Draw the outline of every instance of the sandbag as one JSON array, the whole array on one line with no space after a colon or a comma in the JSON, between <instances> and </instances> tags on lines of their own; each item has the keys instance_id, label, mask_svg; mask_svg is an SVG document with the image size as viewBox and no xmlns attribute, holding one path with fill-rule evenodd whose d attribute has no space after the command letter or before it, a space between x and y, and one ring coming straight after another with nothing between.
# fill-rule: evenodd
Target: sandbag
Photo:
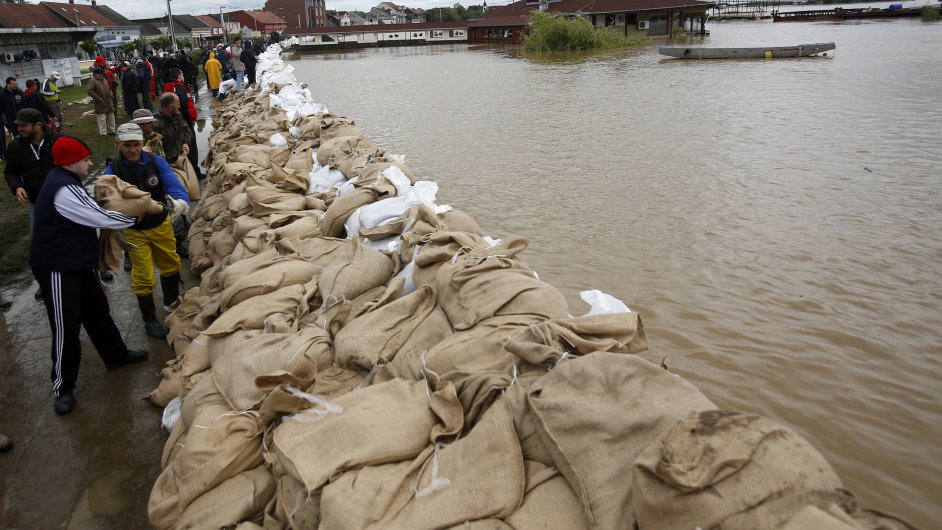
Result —
<instances>
[{"instance_id":1,"label":"sandbag","mask_svg":"<svg viewBox=\"0 0 942 530\"><path fill-rule=\"evenodd\" d=\"M189 200L194 201L200 200L201 196L201 191L197 173L192 164L186 156L180 156L178 160L170 164L171 168L183 187L186 189Z\"/></svg>"},{"instance_id":2,"label":"sandbag","mask_svg":"<svg viewBox=\"0 0 942 530\"><path fill-rule=\"evenodd\" d=\"M509 408L503 400L498 400L466 436L446 445L430 445L416 459L345 472L323 488L321 495L321 524L323 528L341 529L396 528L441 528L488 517L501 518L509 516L521 502L525 481L523 462L514 432Z\"/></svg>"},{"instance_id":3,"label":"sandbag","mask_svg":"<svg viewBox=\"0 0 942 530\"><path fill-rule=\"evenodd\" d=\"M324 267L318 280L320 296L326 302L345 300L351 300L372 288L385 284L393 274L393 262L386 256L355 241L349 241L343 246L343 251Z\"/></svg>"},{"instance_id":4,"label":"sandbag","mask_svg":"<svg viewBox=\"0 0 942 530\"><path fill-rule=\"evenodd\" d=\"M576 496L564 478L556 469L537 462L525 460L526 478L526 491L522 503L515 512L506 518L505 522L516 530L539 530L549 528L555 528L576 530L590 528Z\"/></svg>"},{"instance_id":5,"label":"sandbag","mask_svg":"<svg viewBox=\"0 0 942 530\"><path fill-rule=\"evenodd\" d=\"M537 421L537 432L556 466L567 480L582 505L590 525L601 528L632 528L635 522L632 482L626 480L635 457L660 435L692 411L715 410L715 406L688 382L637 356L604 352L596 352L584 356L565 360L542 378L541 387L527 394L528 404Z\"/></svg>"},{"instance_id":6,"label":"sandbag","mask_svg":"<svg viewBox=\"0 0 942 530\"><path fill-rule=\"evenodd\" d=\"M584 355L596 351L608 351L620 353L637 353L647 349L647 342L638 313L608 313L563 319L545 320L530 325L511 336L504 345L507 350L530 364L553 366L568 354Z\"/></svg>"},{"instance_id":7,"label":"sandbag","mask_svg":"<svg viewBox=\"0 0 942 530\"><path fill-rule=\"evenodd\" d=\"M652 528L701 527L721 526L726 528L782 527L801 509L810 504L825 508L833 502L832 493L842 487L840 480L822 455L804 438L770 419L748 413L712 410L695 413L677 421L638 455L633 468L634 508L639 526Z\"/></svg>"},{"instance_id":8,"label":"sandbag","mask_svg":"<svg viewBox=\"0 0 942 530\"><path fill-rule=\"evenodd\" d=\"M335 361L342 366L357 367L368 370L378 364L388 364L416 329L435 308L435 295L430 288L423 288L355 319L339 330L335 338Z\"/></svg>"},{"instance_id":9,"label":"sandbag","mask_svg":"<svg viewBox=\"0 0 942 530\"><path fill-rule=\"evenodd\" d=\"M452 385L445 383L430 393L425 381L409 382L398 380L370 386L335 398L326 404L316 402L312 396L311 408L285 418L273 433L273 451L281 468L303 483L309 493L319 489L334 475L349 469L415 458L432 441L455 435L462 429L462 412ZM316 454L312 454L311 448L316 448Z\"/></svg>"},{"instance_id":10,"label":"sandbag","mask_svg":"<svg viewBox=\"0 0 942 530\"><path fill-rule=\"evenodd\" d=\"M194 500L182 514L176 528L200 530L210 528L232 528L238 523L258 516L275 493L276 487L275 477L261 464L247 471L240 472Z\"/></svg>"}]
</instances>

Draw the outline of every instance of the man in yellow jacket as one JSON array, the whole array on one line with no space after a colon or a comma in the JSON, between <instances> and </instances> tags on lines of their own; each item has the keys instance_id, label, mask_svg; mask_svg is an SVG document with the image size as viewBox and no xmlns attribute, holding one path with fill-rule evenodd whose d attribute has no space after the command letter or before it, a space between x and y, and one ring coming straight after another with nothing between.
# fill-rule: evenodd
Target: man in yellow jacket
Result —
<instances>
[{"instance_id":1,"label":"man in yellow jacket","mask_svg":"<svg viewBox=\"0 0 942 530\"><path fill-rule=\"evenodd\" d=\"M217 97L219 87L221 80L221 75L222 65L215 57L215 53L210 52L209 57L204 66L204 69L206 73L208 87L212 90L213 98Z\"/></svg>"}]
</instances>

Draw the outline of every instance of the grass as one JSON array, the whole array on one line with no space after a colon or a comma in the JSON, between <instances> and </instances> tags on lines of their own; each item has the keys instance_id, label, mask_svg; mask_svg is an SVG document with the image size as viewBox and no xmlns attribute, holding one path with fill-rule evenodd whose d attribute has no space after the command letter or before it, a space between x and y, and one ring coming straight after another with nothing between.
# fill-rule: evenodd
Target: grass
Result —
<instances>
[{"instance_id":1,"label":"grass","mask_svg":"<svg viewBox=\"0 0 942 530\"><path fill-rule=\"evenodd\" d=\"M534 11L531 17L531 32L525 39L523 47L524 52L535 53L562 51L603 50L631 47L641 43L623 36L615 27L608 27L596 29L585 16L577 15L555 15L544 12Z\"/></svg>"}]
</instances>

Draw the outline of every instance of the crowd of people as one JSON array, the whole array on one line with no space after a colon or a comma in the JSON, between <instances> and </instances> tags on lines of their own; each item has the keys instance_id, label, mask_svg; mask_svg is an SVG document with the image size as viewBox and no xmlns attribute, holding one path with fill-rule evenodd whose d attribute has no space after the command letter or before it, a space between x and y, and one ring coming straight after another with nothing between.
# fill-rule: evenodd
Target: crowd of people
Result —
<instances>
[{"instance_id":1,"label":"crowd of people","mask_svg":"<svg viewBox=\"0 0 942 530\"><path fill-rule=\"evenodd\" d=\"M85 90L93 102L99 136L115 135L115 153L102 174L112 175L146 192L165 208L160 213L134 218L100 207L89 195L83 183L92 167L90 147L80 139L69 135L62 114L58 72L51 72L46 80L27 79L25 93L13 77L8 78L0 95L0 161L6 161L4 172L10 190L21 204L28 205L32 238L28 262L39 286L34 297L44 302L52 335L51 374L55 413L63 416L75 408L74 391L81 359L80 330L84 328L108 371L148 359L148 351L128 349L112 317L101 282L113 280L112 272L99 270L98 229L123 230L128 246L124 267L131 275L131 291L136 295L147 335L163 339L169 331L156 317L154 268L158 270L165 309L179 296L181 257L186 257L185 231L188 194L169 164L188 159L200 181L205 177L199 168L196 129L199 67L190 54L180 51L170 54L150 52L131 61L110 62L100 56L96 58ZM257 55L264 50L264 42L236 39L228 46L221 44L203 50L201 60L208 88L215 99L255 83ZM0 432L0 452L11 450L13 443ZM119 86L122 105L129 121L119 126ZM0 294L0 309L13 304ZM183 229L170 219L176 209L175 220L183 219Z\"/></svg>"}]
</instances>

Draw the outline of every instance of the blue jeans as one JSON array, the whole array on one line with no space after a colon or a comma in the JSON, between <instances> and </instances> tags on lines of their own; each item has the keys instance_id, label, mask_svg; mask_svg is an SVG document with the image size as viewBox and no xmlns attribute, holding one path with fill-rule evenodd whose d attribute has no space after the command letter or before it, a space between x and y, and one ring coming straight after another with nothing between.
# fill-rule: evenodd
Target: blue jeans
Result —
<instances>
[{"instance_id":1,"label":"blue jeans","mask_svg":"<svg viewBox=\"0 0 942 530\"><path fill-rule=\"evenodd\" d=\"M245 72L243 71L236 71L235 74L235 78L237 86L237 92L241 92L242 90L242 80L243 82Z\"/></svg>"}]
</instances>

